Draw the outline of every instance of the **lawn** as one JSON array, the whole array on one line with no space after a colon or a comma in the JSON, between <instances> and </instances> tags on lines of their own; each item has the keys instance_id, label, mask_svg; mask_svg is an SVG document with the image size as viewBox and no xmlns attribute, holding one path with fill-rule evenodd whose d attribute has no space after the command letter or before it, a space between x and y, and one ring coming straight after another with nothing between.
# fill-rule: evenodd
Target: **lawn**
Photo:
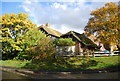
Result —
<instances>
[{"instance_id":1,"label":"lawn","mask_svg":"<svg viewBox=\"0 0 120 81\"><path fill-rule=\"evenodd\" d=\"M2 66L15 67L20 68L25 66L27 64L25 63L30 63L30 61L24 60L25 61L17 60L0 60L0 66Z\"/></svg>"},{"instance_id":2,"label":"lawn","mask_svg":"<svg viewBox=\"0 0 120 81\"><path fill-rule=\"evenodd\" d=\"M119 65L120 67L120 56L110 56L108 57L98 57L92 58L95 60L99 62L98 65L90 67L87 68L91 69L104 68L114 66L118 66Z\"/></svg>"},{"instance_id":3,"label":"lawn","mask_svg":"<svg viewBox=\"0 0 120 81\"><path fill-rule=\"evenodd\" d=\"M56 70L61 70L59 71L64 70L71 70L86 69L98 69L110 67L114 66L118 66L119 65L120 67L119 58L120 56L111 56L107 57L97 57L91 58L87 57L89 58L77 57L64 57L65 60L62 60L51 62L52 63L48 62L45 61L45 62L32 63L32 61L23 60L25 61L17 60L8 60L0 61L0 66L3 66L16 67L22 68L33 69L46 70L44 71L49 70L53 70L51 71Z\"/></svg>"}]
</instances>

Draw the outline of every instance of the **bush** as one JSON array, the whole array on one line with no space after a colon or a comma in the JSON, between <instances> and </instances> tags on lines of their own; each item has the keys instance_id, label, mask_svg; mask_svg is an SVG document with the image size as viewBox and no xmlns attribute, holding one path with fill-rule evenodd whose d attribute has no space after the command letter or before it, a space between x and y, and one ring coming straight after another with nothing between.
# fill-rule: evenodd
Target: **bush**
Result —
<instances>
[{"instance_id":1,"label":"bush","mask_svg":"<svg viewBox=\"0 0 120 81\"><path fill-rule=\"evenodd\" d=\"M34 56L34 51L32 51L32 49L37 47L38 46L40 41L44 41L42 39L44 39L49 38L45 35L47 34L45 34L36 28L32 28L34 29L29 30L24 36L22 40L24 41L21 43L21 48L24 50L22 51L18 54L18 58L21 59L25 59L29 60L33 58L32 57ZM44 43L45 43L46 42L44 42Z\"/></svg>"},{"instance_id":2,"label":"bush","mask_svg":"<svg viewBox=\"0 0 120 81\"><path fill-rule=\"evenodd\" d=\"M51 39L47 37L42 39L38 42L37 46L36 46L31 49L33 53L32 59L39 61L40 59L40 61L48 59L47 60L54 58L55 48L53 44Z\"/></svg>"},{"instance_id":3,"label":"bush","mask_svg":"<svg viewBox=\"0 0 120 81\"><path fill-rule=\"evenodd\" d=\"M54 42L55 45L58 46L73 46L75 44L74 40L73 42L71 38L59 38L61 39L56 39Z\"/></svg>"}]
</instances>

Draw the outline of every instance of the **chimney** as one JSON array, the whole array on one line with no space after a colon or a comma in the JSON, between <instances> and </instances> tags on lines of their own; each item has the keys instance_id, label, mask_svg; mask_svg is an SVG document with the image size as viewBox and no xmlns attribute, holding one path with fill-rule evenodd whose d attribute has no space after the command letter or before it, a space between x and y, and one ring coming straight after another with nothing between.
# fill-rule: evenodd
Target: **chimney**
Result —
<instances>
[{"instance_id":1,"label":"chimney","mask_svg":"<svg viewBox=\"0 0 120 81\"><path fill-rule=\"evenodd\" d=\"M48 23L45 24L46 27L50 27L50 24Z\"/></svg>"}]
</instances>

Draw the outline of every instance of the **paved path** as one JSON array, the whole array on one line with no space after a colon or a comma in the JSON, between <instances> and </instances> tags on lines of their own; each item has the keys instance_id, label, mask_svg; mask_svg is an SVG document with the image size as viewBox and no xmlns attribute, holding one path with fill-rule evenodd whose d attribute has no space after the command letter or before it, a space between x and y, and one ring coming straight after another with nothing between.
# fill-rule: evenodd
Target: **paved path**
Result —
<instances>
[{"instance_id":1,"label":"paved path","mask_svg":"<svg viewBox=\"0 0 120 81\"><path fill-rule=\"evenodd\" d=\"M118 73L120 73L120 72L105 73L100 73L86 74L65 74L67 73L61 74L46 74L32 75L26 76L26 77L15 73L9 72L7 72L3 71L2 74L2 79L118 79Z\"/></svg>"},{"instance_id":2,"label":"paved path","mask_svg":"<svg viewBox=\"0 0 120 81\"><path fill-rule=\"evenodd\" d=\"M26 77L36 79L118 79L119 74L118 76L119 73L120 75L120 71L114 72L107 72L100 70L82 70L78 72L77 71L75 72L38 72L31 70L26 69L12 68L8 67L4 67L1 69L3 72L3 79L9 79L9 78L13 79L17 78L20 79L18 78L24 79L23 76ZM9 76L9 77L6 76L10 75ZM16 76L13 76L14 75Z\"/></svg>"}]
</instances>

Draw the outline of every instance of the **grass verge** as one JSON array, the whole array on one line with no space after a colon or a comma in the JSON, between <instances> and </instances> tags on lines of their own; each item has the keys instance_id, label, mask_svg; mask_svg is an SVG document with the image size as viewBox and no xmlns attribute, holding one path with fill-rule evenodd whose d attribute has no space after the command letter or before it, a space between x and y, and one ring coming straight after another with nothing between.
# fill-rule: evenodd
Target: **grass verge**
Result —
<instances>
[{"instance_id":1,"label":"grass verge","mask_svg":"<svg viewBox=\"0 0 120 81\"><path fill-rule=\"evenodd\" d=\"M25 60L24 61L20 60L0 60L0 66L2 66L15 67L20 68L25 66L27 62L28 63L31 63L31 61Z\"/></svg>"},{"instance_id":2,"label":"grass verge","mask_svg":"<svg viewBox=\"0 0 120 81\"><path fill-rule=\"evenodd\" d=\"M0 66L16 67L19 68L17 67L21 68L34 69L46 71L65 71L72 70L87 69L98 69L110 67L115 66L120 66L120 64L119 60L120 56L110 56L108 57L99 57L91 58L87 57L89 58L75 57L69 57L65 58L67 57L62 58L62 60L57 59L57 61L55 60L51 61L53 62L47 61L39 62L35 62L24 60L25 61L17 60L1 60L0 62Z\"/></svg>"}]
</instances>

